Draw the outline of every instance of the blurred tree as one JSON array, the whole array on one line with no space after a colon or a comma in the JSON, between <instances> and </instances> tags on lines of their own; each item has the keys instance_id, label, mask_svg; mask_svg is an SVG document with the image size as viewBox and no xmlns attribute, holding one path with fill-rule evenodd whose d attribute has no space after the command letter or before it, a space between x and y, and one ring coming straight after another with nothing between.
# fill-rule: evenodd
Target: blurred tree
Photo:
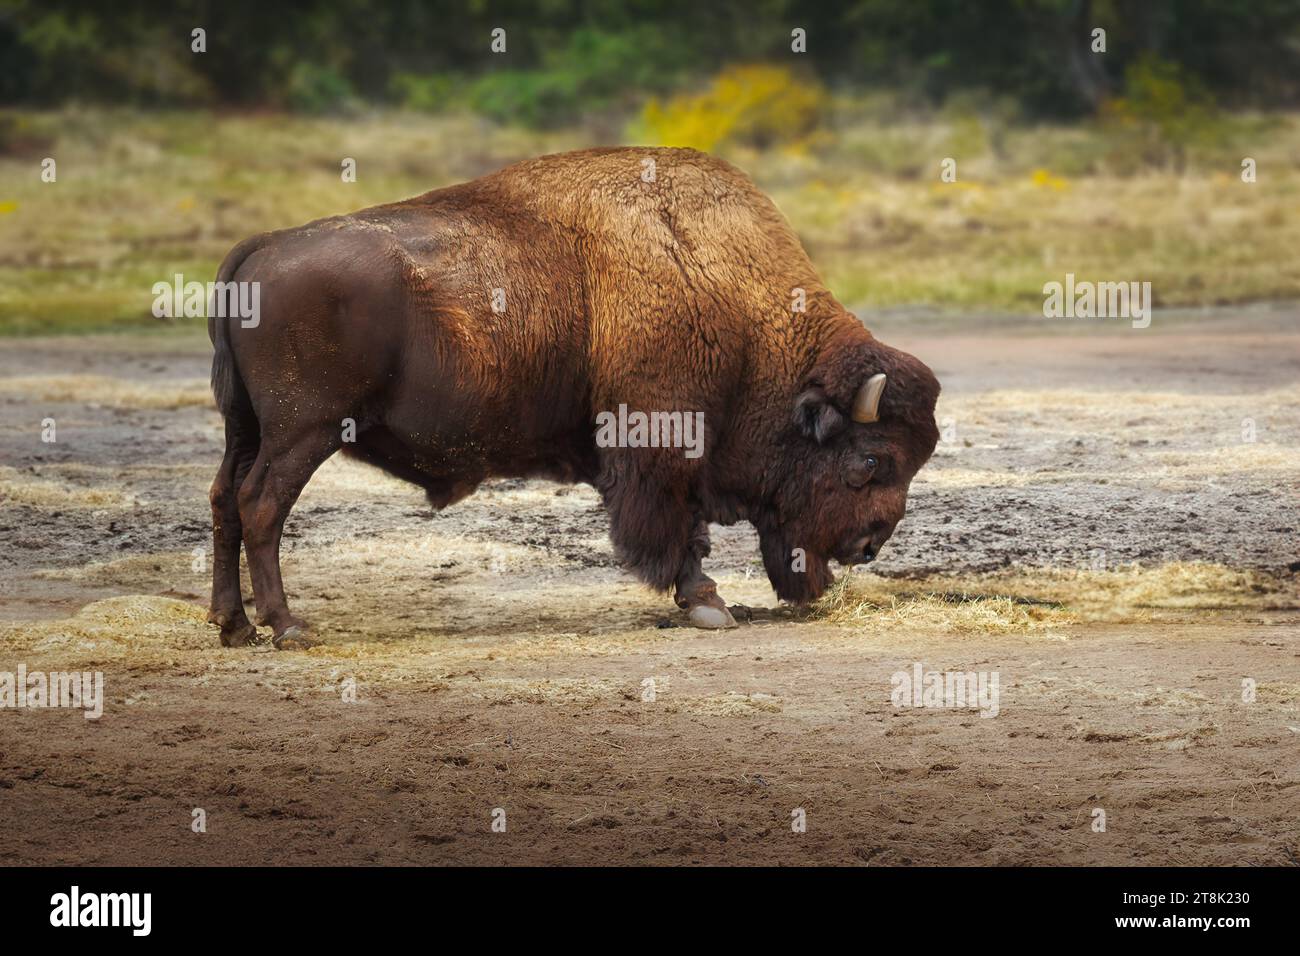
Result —
<instances>
[{"instance_id":1,"label":"blurred tree","mask_svg":"<svg viewBox=\"0 0 1300 956\"><path fill-rule=\"evenodd\" d=\"M483 0L302 0L281 5L252 0L114 0L0 0L0 95L6 103L52 104L76 99L140 104L233 104L308 110L340 109L357 102L410 102L425 108L468 106L500 118L539 124L567 121L587 111L636 107L632 101L700 85L729 65L764 62L810 69L830 88L891 87L936 103L961 90L978 89L1017 99L1030 115L1074 116L1092 113L1123 84L1127 69L1149 54L1175 66L1223 103L1292 106L1300 95L1300 0L847 0L841 3L805 4L787 0ZM190 53L190 33L197 26L208 30L208 53ZM490 32L498 26L508 31L507 53L489 52ZM807 31L808 53L792 53L789 34L797 26ZM1091 30L1107 29L1107 53L1091 52Z\"/></svg>"}]
</instances>

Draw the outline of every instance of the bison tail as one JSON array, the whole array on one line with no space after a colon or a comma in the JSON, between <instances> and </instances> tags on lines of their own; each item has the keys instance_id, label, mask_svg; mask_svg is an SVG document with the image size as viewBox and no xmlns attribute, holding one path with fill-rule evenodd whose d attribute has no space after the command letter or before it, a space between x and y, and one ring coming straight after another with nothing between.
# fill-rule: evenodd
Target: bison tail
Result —
<instances>
[{"instance_id":1,"label":"bison tail","mask_svg":"<svg viewBox=\"0 0 1300 956\"><path fill-rule=\"evenodd\" d=\"M229 323L218 317L215 309L209 309L208 326L209 336L214 348L211 376L211 385L216 405L224 417L256 428L257 424L248 392L236 366L229 340ZM216 279L219 284L232 282L243 262L262 245L267 236L259 235L241 242L232 249L220 266Z\"/></svg>"}]
</instances>

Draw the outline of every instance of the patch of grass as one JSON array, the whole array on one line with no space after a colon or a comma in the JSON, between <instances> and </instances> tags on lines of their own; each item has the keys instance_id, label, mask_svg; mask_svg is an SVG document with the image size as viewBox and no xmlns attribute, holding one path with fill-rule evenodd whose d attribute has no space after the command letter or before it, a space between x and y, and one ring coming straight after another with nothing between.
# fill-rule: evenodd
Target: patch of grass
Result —
<instances>
[{"instance_id":1,"label":"patch of grass","mask_svg":"<svg viewBox=\"0 0 1300 956\"><path fill-rule=\"evenodd\" d=\"M192 330L205 326L202 319L159 320L152 315L153 284L180 274L209 282L230 247L247 236L414 195L486 172L523 157L582 145L570 136L494 128L470 117L425 118L403 115L348 121L270 115L218 116L196 112L137 113L128 111L71 109L55 113L20 114L48 141L48 155L57 159L57 181L41 182L39 156L0 157L0 334L39 334L151 328ZM357 182L343 183L340 168L345 157L357 160Z\"/></svg>"},{"instance_id":2,"label":"patch of grass","mask_svg":"<svg viewBox=\"0 0 1300 956\"><path fill-rule=\"evenodd\" d=\"M757 132L717 147L772 195L801 236L832 290L851 308L919 305L1041 314L1043 284L1071 272L1083 280L1150 281L1157 305L1189 306L1300 298L1300 268L1290 251L1300 245L1300 124L1291 116L1247 117L1221 122L1186 146L1179 171L1112 162L1128 141L1105 125L1031 128L956 112L917 121L839 104L797 142L780 144ZM488 172L515 160L612 139L609 134L577 127L549 132L499 126L470 115L377 114L353 119L68 109L56 112L11 112L41 149L0 157L0 334L33 334L138 328L199 328L202 320L159 320L151 315L152 285L176 274L207 282L230 247L247 235L404 198ZM958 164L957 183L939 182L939 162L950 155ZM1257 160L1259 182L1242 183L1239 163L1245 155ZM57 158L57 183L40 181L42 156ZM345 157L357 160L357 182L344 184L339 173Z\"/></svg>"}]
</instances>

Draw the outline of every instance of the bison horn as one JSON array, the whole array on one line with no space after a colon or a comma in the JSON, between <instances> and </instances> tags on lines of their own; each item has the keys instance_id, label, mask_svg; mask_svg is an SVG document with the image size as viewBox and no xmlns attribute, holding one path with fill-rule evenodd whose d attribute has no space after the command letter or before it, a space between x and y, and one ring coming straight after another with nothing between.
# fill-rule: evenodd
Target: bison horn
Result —
<instances>
[{"instance_id":1,"label":"bison horn","mask_svg":"<svg viewBox=\"0 0 1300 956\"><path fill-rule=\"evenodd\" d=\"M869 378L860 388L855 397L851 415L853 421L861 423L872 423L879 420L879 405L887 380L885 373L877 373Z\"/></svg>"}]
</instances>

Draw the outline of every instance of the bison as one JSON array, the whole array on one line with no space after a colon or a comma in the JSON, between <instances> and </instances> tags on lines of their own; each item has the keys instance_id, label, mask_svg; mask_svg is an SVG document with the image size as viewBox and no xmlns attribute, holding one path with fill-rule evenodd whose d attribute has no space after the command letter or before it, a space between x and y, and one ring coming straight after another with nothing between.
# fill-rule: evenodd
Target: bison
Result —
<instances>
[{"instance_id":1,"label":"bison","mask_svg":"<svg viewBox=\"0 0 1300 956\"><path fill-rule=\"evenodd\" d=\"M214 561L211 614L225 646L243 645L257 636L244 611L239 574L240 541L245 546L258 617L280 649L309 647L316 639L287 606L278 563L282 526L313 471L338 450L422 487L437 510L463 499L488 477L540 477L595 486L607 508L616 556L652 589L669 590L697 627L729 627L735 622L701 563L709 553L708 524L748 520L758 531L765 568L779 598L801 603L817 598L832 580L830 559L846 566L874 559L903 517L910 480L935 449L938 381L922 361L881 343L826 290L795 234L771 201L733 165L690 149L601 148L538 158L408 200L252 237L234 247L219 269L218 283L259 283L261 310L258 319L209 317L214 395L225 422L225 453L211 491ZM623 424L637 412L665 425L661 442L624 434ZM693 449L680 447L683 425L702 424ZM618 414L620 427L598 428L600 418Z\"/></svg>"}]
</instances>

